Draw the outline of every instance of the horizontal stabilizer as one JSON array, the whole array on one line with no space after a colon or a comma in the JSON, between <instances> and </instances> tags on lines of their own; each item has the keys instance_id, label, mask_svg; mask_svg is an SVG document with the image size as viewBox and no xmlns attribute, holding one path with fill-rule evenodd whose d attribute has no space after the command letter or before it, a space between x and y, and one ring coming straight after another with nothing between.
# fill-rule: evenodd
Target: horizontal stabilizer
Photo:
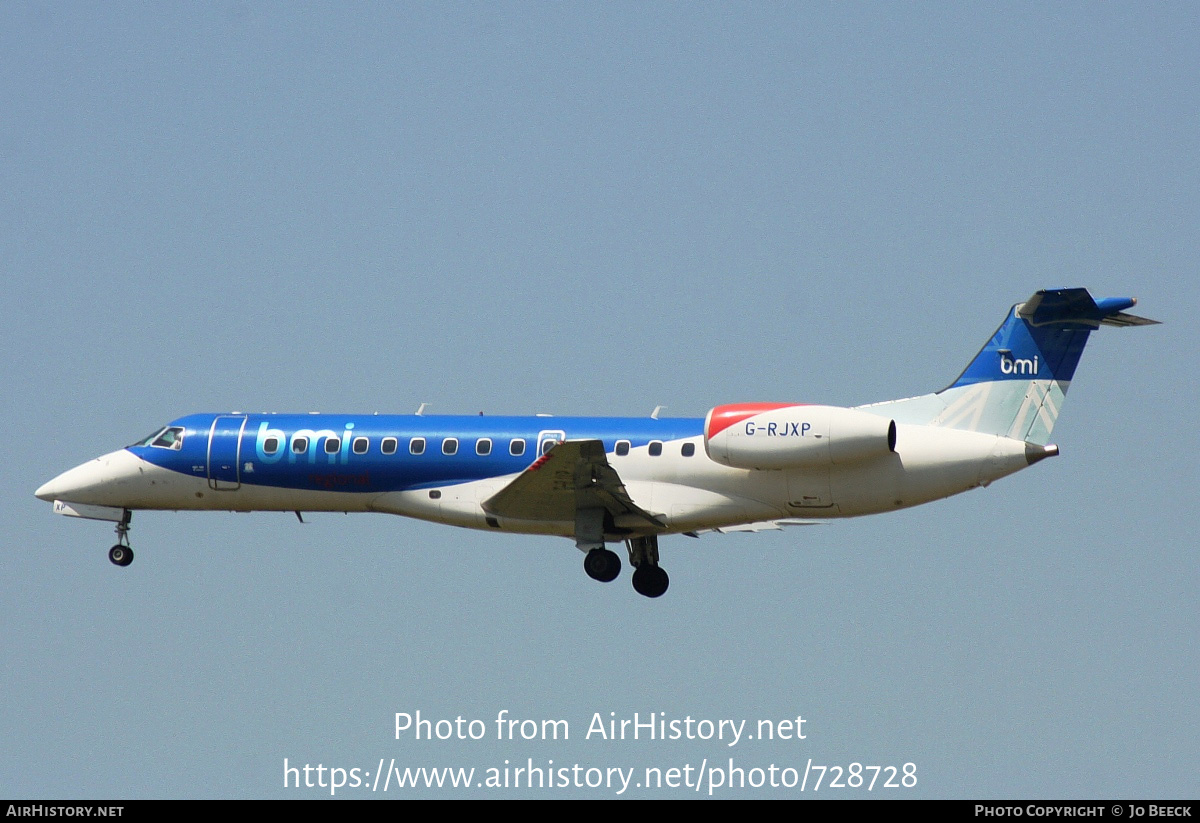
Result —
<instances>
[{"instance_id":1,"label":"horizontal stabilizer","mask_svg":"<svg viewBox=\"0 0 1200 823\"><path fill-rule=\"evenodd\" d=\"M1084 288L1040 290L1018 308L1016 313L1034 327L1053 325L1064 326L1077 325L1096 329L1100 324L1115 326L1153 325L1159 322L1150 319L1128 314L1123 311L1137 304L1137 299L1132 297L1095 298Z\"/></svg>"},{"instance_id":2,"label":"horizontal stabilizer","mask_svg":"<svg viewBox=\"0 0 1200 823\"><path fill-rule=\"evenodd\" d=\"M1101 321L1102 324L1117 327L1143 326L1160 324L1160 321L1150 319L1122 312L1117 313L1106 317Z\"/></svg>"}]
</instances>

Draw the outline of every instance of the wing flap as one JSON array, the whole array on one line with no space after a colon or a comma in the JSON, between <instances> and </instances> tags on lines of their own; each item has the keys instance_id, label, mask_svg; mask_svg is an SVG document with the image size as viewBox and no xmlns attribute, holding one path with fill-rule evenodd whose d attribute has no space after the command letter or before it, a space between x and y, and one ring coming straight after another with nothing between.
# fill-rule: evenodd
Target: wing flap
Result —
<instances>
[{"instance_id":1,"label":"wing flap","mask_svg":"<svg viewBox=\"0 0 1200 823\"><path fill-rule=\"evenodd\" d=\"M717 527L699 530L699 533L711 532L718 533L749 532L756 532L772 530L781 530L785 527L796 526L824 525L823 521L817 521L794 519L781 519L770 521L760 521L751 523Z\"/></svg>"}]
</instances>

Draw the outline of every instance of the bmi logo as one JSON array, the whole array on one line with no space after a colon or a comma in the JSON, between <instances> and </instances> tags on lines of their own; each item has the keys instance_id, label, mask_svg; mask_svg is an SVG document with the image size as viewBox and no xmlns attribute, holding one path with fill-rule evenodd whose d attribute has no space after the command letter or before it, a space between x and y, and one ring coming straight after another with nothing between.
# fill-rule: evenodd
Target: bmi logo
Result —
<instances>
[{"instance_id":1,"label":"bmi logo","mask_svg":"<svg viewBox=\"0 0 1200 823\"><path fill-rule=\"evenodd\" d=\"M1000 360L1000 369L1003 375L1037 375L1039 366L1037 355L1030 359L1025 358L1019 359L1013 359L1010 353L1002 353Z\"/></svg>"}]
</instances>

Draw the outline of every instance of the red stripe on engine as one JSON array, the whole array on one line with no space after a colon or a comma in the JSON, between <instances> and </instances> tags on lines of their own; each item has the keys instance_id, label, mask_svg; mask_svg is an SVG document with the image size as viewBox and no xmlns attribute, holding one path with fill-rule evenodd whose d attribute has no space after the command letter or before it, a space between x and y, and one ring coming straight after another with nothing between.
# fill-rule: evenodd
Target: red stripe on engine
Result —
<instances>
[{"instance_id":1,"label":"red stripe on engine","mask_svg":"<svg viewBox=\"0 0 1200 823\"><path fill-rule=\"evenodd\" d=\"M712 438L727 428L760 413L777 409L803 405L794 403L743 403L739 404L730 404L716 407L711 411L705 433L707 438Z\"/></svg>"}]
</instances>

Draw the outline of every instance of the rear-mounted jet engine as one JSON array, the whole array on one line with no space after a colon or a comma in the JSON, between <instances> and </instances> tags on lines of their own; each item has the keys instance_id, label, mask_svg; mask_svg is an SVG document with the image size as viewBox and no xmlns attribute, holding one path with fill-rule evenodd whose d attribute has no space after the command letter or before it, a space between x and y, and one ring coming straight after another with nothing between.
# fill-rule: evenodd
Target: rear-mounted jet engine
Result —
<instances>
[{"instance_id":1,"label":"rear-mounted jet engine","mask_svg":"<svg viewBox=\"0 0 1200 823\"><path fill-rule=\"evenodd\" d=\"M786 469L850 463L896 452L896 425L894 420L853 409L816 405L747 403L714 407L706 416L704 443L710 459L727 466L744 469Z\"/></svg>"}]
</instances>

